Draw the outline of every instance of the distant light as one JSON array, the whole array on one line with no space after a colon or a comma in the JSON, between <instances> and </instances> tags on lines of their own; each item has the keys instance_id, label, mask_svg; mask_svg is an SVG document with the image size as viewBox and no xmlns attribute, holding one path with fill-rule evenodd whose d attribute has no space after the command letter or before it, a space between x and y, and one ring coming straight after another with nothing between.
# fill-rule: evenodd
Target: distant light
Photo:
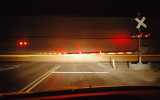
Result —
<instances>
[{"instance_id":1,"label":"distant light","mask_svg":"<svg viewBox=\"0 0 160 100\"><path fill-rule=\"evenodd\" d=\"M62 53L59 53L60 56Z\"/></svg>"},{"instance_id":2,"label":"distant light","mask_svg":"<svg viewBox=\"0 0 160 100\"><path fill-rule=\"evenodd\" d=\"M136 37L138 37L138 38L142 37L143 33L142 33Z\"/></svg>"},{"instance_id":3,"label":"distant light","mask_svg":"<svg viewBox=\"0 0 160 100\"><path fill-rule=\"evenodd\" d=\"M27 45L29 43L25 42L24 41L24 45Z\"/></svg>"},{"instance_id":4,"label":"distant light","mask_svg":"<svg viewBox=\"0 0 160 100\"><path fill-rule=\"evenodd\" d=\"M51 54L53 53L48 53Z\"/></svg>"},{"instance_id":5,"label":"distant light","mask_svg":"<svg viewBox=\"0 0 160 100\"><path fill-rule=\"evenodd\" d=\"M152 34L148 33L150 34L145 35L145 37L148 37Z\"/></svg>"},{"instance_id":6,"label":"distant light","mask_svg":"<svg viewBox=\"0 0 160 100\"><path fill-rule=\"evenodd\" d=\"M148 37L146 34L145 37Z\"/></svg>"},{"instance_id":7,"label":"distant light","mask_svg":"<svg viewBox=\"0 0 160 100\"><path fill-rule=\"evenodd\" d=\"M81 50L79 53L80 54L82 54Z\"/></svg>"},{"instance_id":8,"label":"distant light","mask_svg":"<svg viewBox=\"0 0 160 100\"><path fill-rule=\"evenodd\" d=\"M20 45L23 45L23 42L19 42Z\"/></svg>"}]
</instances>

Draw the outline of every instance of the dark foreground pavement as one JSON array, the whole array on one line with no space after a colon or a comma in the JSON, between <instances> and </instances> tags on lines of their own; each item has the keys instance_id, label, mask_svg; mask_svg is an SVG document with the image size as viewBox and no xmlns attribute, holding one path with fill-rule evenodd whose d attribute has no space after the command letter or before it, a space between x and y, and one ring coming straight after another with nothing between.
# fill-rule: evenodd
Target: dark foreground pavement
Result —
<instances>
[{"instance_id":1,"label":"dark foreground pavement","mask_svg":"<svg viewBox=\"0 0 160 100\"><path fill-rule=\"evenodd\" d=\"M113 69L109 63L102 63L96 62L94 63L84 62L62 63L48 62L20 62L22 63L10 64L10 65L9 69L6 68L5 70L1 68L0 73L0 91L1 93L8 92L31 92L50 91L67 89L82 88L91 87L95 87L100 86L98 87L109 86L107 87L114 86L112 87L119 86L127 86L125 85L138 86L160 86L160 71L158 70L129 70L125 64L118 64L121 66L119 66L115 69ZM6 64L1 64L1 66Z\"/></svg>"}]
</instances>

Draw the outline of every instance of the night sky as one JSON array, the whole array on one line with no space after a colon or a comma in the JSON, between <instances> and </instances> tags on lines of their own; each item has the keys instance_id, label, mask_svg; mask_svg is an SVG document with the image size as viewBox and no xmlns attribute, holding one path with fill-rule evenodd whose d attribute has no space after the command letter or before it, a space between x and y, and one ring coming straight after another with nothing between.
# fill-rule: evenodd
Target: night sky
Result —
<instances>
[{"instance_id":1,"label":"night sky","mask_svg":"<svg viewBox=\"0 0 160 100\"><path fill-rule=\"evenodd\" d=\"M101 50L104 51L133 51L137 50L138 43L137 39L131 39L131 33L135 32L137 23L134 19L137 17L137 12L141 12L141 15L147 17L145 22L148 26L147 28L152 34L149 39L143 39L142 45L154 47L152 48L159 50L160 40L159 42L160 37L159 30L160 23L159 5L158 1L145 1L132 0L128 1L124 0L119 1L115 0L104 0L106 1L98 0L94 1L88 0L29 0L1 0L0 3L0 52L3 53L24 52L22 47L18 46L18 42L24 40L24 34L26 35L25 39L30 43L27 47L25 52L60 52L76 52L81 50L87 52L92 52Z\"/></svg>"},{"instance_id":2,"label":"night sky","mask_svg":"<svg viewBox=\"0 0 160 100\"><path fill-rule=\"evenodd\" d=\"M90 17L97 16L109 16L114 17L112 16L120 17L118 16L129 17L135 17L137 12L142 12L145 16L150 17L156 17L160 15L158 12L160 7L159 6L160 2L157 0L1 0L0 3L0 15L3 16L24 16L43 15L67 15L86 16L92 16Z\"/></svg>"}]
</instances>

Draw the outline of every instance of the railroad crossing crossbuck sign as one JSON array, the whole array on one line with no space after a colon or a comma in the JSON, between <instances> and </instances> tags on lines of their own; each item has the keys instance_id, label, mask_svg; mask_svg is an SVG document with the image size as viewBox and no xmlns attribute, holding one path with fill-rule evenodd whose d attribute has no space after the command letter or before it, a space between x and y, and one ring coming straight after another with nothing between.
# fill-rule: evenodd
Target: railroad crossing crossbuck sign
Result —
<instances>
[{"instance_id":1,"label":"railroad crossing crossbuck sign","mask_svg":"<svg viewBox=\"0 0 160 100\"><path fill-rule=\"evenodd\" d=\"M141 25L145 28L148 26L144 23L143 23L146 18L144 16L141 20L137 18L134 19L138 22L138 24L136 28L138 29L142 26Z\"/></svg>"}]
</instances>

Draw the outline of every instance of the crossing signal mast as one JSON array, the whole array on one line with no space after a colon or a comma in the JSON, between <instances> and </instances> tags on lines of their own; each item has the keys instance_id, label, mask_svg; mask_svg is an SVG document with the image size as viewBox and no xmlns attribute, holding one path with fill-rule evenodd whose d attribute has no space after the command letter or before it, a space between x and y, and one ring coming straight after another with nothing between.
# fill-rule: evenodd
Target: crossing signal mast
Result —
<instances>
[{"instance_id":1,"label":"crossing signal mast","mask_svg":"<svg viewBox=\"0 0 160 100\"><path fill-rule=\"evenodd\" d=\"M151 34L146 32L142 32L141 30L141 26L144 26L142 27L147 28L147 26L144 22L146 18L147 17L143 17L140 21L140 11L138 14L138 18L135 18L135 19L138 23L139 24L135 27L138 29L138 32L135 33L131 36L134 38L138 38L139 42L138 49L138 56L139 64L141 64L142 63L141 58L141 38L146 37L144 38L148 38Z\"/></svg>"}]
</instances>

